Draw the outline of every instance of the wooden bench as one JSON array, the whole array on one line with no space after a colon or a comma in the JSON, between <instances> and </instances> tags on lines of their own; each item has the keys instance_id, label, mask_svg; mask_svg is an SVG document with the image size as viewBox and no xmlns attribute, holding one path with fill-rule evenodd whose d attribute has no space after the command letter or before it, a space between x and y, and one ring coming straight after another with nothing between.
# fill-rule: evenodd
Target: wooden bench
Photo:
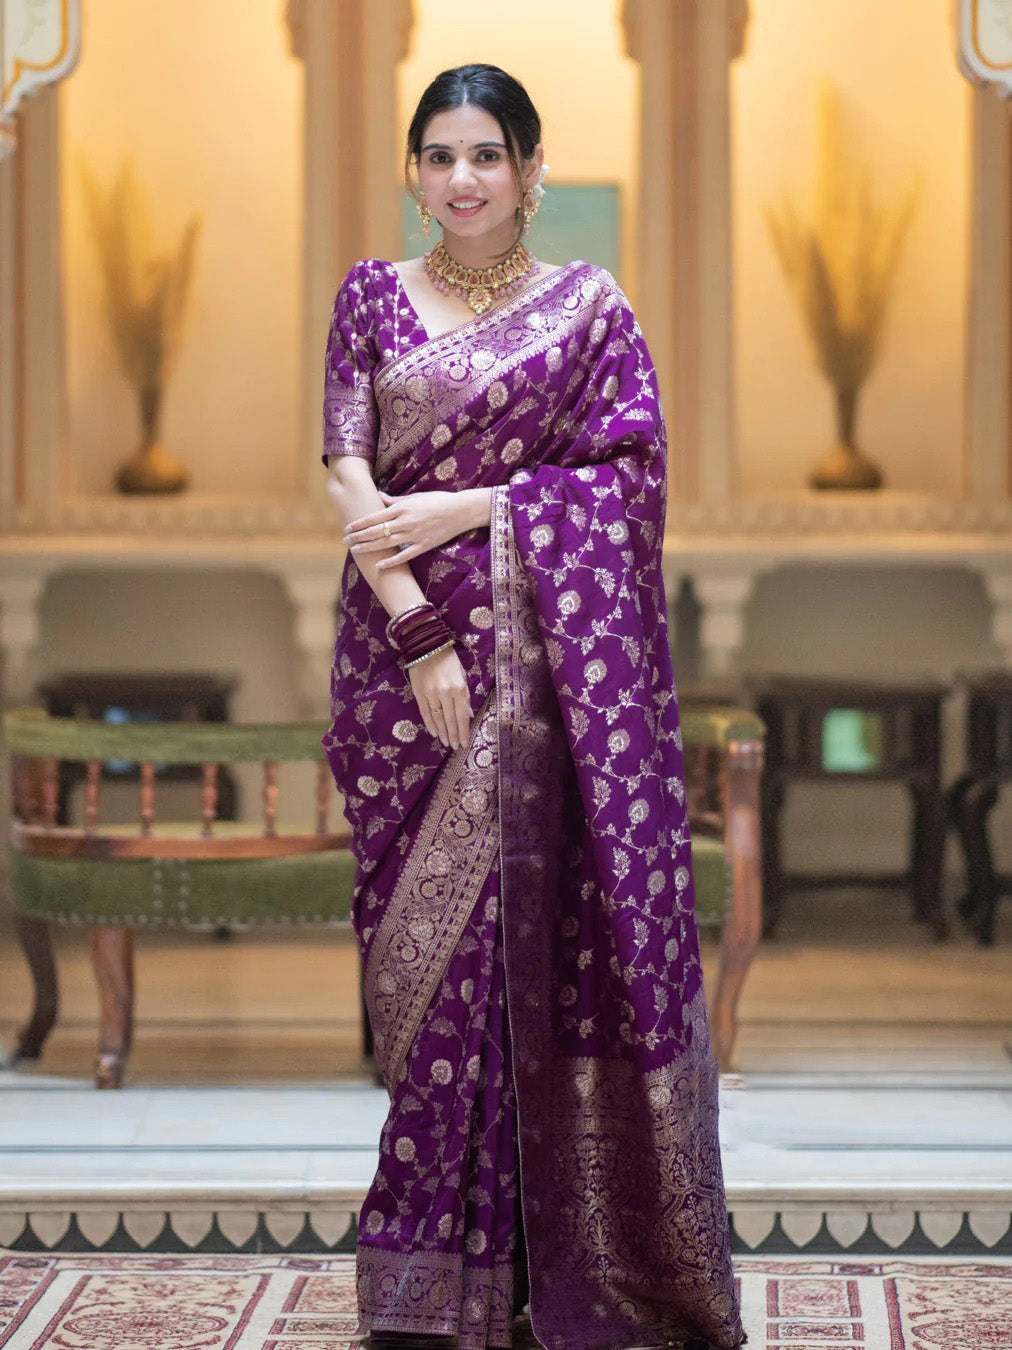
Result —
<instances>
[{"instance_id":1,"label":"wooden bench","mask_svg":"<svg viewBox=\"0 0 1012 1350\"><path fill-rule=\"evenodd\" d=\"M34 1009L18 1035L12 1060L38 1058L58 1015L58 983L50 933L51 923L87 925L101 1013L95 1084L106 1089L121 1086L133 1037L134 1015L133 930L138 927L220 928L236 925L349 925L355 866L347 827L332 829L327 821L333 781L320 743L327 726L321 722L266 724L172 722L112 725L98 720L51 717L38 708L14 709L3 717L13 773L12 886L18 934L34 979ZM759 858L759 786L763 749L763 724L751 713L715 705L688 707L682 713L699 927L720 931L719 969L712 1004L713 1044L722 1067L730 1067L736 1028L736 1004L760 934L762 918ZM223 822L216 818L218 766L253 761L262 764L262 813L258 822ZM202 765L200 819L163 822L157 813L157 765ZM298 761L316 761L315 820L296 829L278 824L278 765ZM102 766L107 759L140 764L137 820L128 826L101 822ZM84 823L71 827L56 824L60 761L85 764ZM363 1054L371 1056L371 1033L362 1007Z\"/></svg>"}]
</instances>

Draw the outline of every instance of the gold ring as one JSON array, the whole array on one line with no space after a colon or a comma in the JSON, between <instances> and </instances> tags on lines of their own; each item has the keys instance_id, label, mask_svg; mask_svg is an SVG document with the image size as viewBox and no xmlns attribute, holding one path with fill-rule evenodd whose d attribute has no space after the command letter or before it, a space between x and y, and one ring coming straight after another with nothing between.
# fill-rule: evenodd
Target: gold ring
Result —
<instances>
[{"instance_id":1,"label":"gold ring","mask_svg":"<svg viewBox=\"0 0 1012 1350\"><path fill-rule=\"evenodd\" d=\"M384 537L388 537L390 533L390 525L388 521L383 521L383 531Z\"/></svg>"}]
</instances>

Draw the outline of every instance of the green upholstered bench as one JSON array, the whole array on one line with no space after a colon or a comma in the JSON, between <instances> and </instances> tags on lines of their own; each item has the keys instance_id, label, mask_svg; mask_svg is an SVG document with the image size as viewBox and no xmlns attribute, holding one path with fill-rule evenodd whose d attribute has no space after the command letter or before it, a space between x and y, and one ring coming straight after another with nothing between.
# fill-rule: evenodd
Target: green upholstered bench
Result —
<instances>
[{"instance_id":1,"label":"green upholstered bench","mask_svg":"<svg viewBox=\"0 0 1012 1350\"><path fill-rule=\"evenodd\" d=\"M39 708L21 708L4 715L5 740L12 757L13 803L11 879L18 932L35 981L35 1007L18 1036L13 1058L37 1058L57 1016L58 990L49 926L52 922L90 926L92 960L100 995L100 1036L95 1083L113 1088L122 1082L133 1033L133 930L138 927L214 928L263 924L348 925L355 870L348 828L330 829L327 817L333 783L321 744L325 723L261 724L173 722L115 725L93 720L51 717ZM250 761L263 764L262 817L251 824L216 819L218 766ZM157 765L201 764L200 818L181 822L160 820L156 802ZM278 822L278 765L298 761L316 761L315 820L305 828ZM135 825L113 825L100 822L102 767L108 759L139 765L139 810ZM85 764L84 823L74 828L56 823L60 761L67 760Z\"/></svg>"},{"instance_id":2,"label":"green upholstered bench","mask_svg":"<svg viewBox=\"0 0 1012 1350\"><path fill-rule=\"evenodd\" d=\"M711 1026L715 1052L722 1069L730 1069L737 1028L737 1004L762 931L759 801L766 732L763 722L749 711L724 705L682 701L680 710L692 843L697 922L702 931L717 930L720 935L717 981L711 997Z\"/></svg>"}]
</instances>

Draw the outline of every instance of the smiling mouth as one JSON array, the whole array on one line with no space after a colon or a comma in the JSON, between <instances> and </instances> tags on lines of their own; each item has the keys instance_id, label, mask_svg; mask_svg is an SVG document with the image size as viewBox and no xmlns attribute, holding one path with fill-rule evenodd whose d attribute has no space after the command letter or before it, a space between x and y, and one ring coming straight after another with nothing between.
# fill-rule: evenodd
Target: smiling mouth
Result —
<instances>
[{"instance_id":1,"label":"smiling mouth","mask_svg":"<svg viewBox=\"0 0 1012 1350\"><path fill-rule=\"evenodd\" d=\"M449 202L448 205L451 210L459 214L464 215L474 214L487 203L483 200L474 200L463 202Z\"/></svg>"}]
</instances>

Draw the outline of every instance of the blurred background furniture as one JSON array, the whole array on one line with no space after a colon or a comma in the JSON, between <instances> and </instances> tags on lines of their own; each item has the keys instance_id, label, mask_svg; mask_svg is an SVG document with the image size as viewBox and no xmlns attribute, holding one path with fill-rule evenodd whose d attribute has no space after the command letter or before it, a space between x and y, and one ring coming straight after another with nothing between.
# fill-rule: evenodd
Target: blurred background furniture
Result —
<instances>
[{"instance_id":1,"label":"blurred background furniture","mask_svg":"<svg viewBox=\"0 0 1012 1350\"><path fill-rule=\"evenodd\" d=\"M36 707L7 712L4 731L12 758L14 811L12 884L19 936L35 981L34 1012L18 1035L14 1058L37 1058L58 1014L58 986L49 925L58 922L90 926L92 960L100 997L100 1031L96 1085L116 1088L123 1080L133 1034L133 929L138 926L209 928L235 924L347 924L355 870L348 829L331 830L326 820L331 778L321 747L324 723L254 724L187 722L109 724L95 719L52 717ZM697 705L681 709L699 927L720 932L719 966L711 1012L715 1052L723 1068L731 1063L739 996L760 935L762 909L759 846L759 791L765 728L750 712L718 705ZM218 766L263 762L263 814L259 823L221 821L217 809ZM277 822L279 762L316 760L315 820L312 827L284 828ZM159 820L155 790L162 773L181 765L200 766L201 818L184 821ZM102 824L100 813L104 764L137 764L138 820L126 825ZM84 820L76 826L57 821L62 764L85 776ZM371 1057L373 1040L363 1005L363 1052Z\"/></svg>"},{"instance_id":2,"label":"blurred background furniture","mask_svg":"<svg viewBox=\"0 0 1012 1350\"><path fill-rule=\"evenodd\" d=\"M711 1024L714 1050L722 1070L731 1067L737 1027L737 1004L762 931L762 898L760 852L760 785L763 763L765 726L752 712L725 705L692 701L683 695L679 700L691 834L697 921L701 930L720 932L718 972L711 1003Z\"/></svg>"},{"instance_id":3,"label":"blurred background furniture","mask_svg":"<svg viewBox=\"0 0 1012 1350\"><path fill-rule=\"evenodd\" d=\"M13 775L12 888L18 933L34 979L34 1009L18 1036L13 1059L38 1057L58 1014L58 987L49 924L85 924L90 928L92 961L100 998L100 1037L94 1078L98 1087L120 1087L132 1042L134 1001L133 928L160 925L194 928L262 924L347 924L355 870L348 828L331 829L327 818L332 779L321 744L325 723L252 724L191 722L109 724L99 720L52 717L40 708L18 708L3 716ZM258 822L223 822L218 815L219 766L253 761L262 763L262 815ZM315 820L292 826L279 822L278 766L296 761L315 761ZM138 764L138 820L128 825L104 824L100 816L104 764L110 760ZM158 820L156 786L162 773L178 765L197 765L201 781L199 818L181 821ZM62 763L82 766L85 778L84 820L78 826L57 823Z\"/></svg>"},{"instance_id":4,"label":"blurred background furniture","mask_svg":"<svg viewBox=\"0 0 1012 1350\"><path fill-rule=\"evenodd\" d=\"M992 945L997 905L1000 895L1012 894L1012 876L997 873L988 836L988 816L996 804L1002 784L1012 781L1012 673L1004 671L966 672L959 678L966 692L966 771L948 791L949 818L957 829L965 857L968 888L958 904L958 912L982 945Z\"/></svg>"},{"instance_id":5,"label":"blurred background furniture","mask_svg":"<svg viewBox=\"0 0 1012 1350\"><path fill-rule=\"evenodd\" d=\"M110 672L65 673L37 683L36 690L39 701L51 716L102 720L115 723L184 721L225 722L231 719L230 700L238 680L203 672ZM68 824L68 805L72 789L86 777L85 763L61 759L59 767L58 798L56 824ZM236 797L235 778L226 765L220 767L217 779L217 815L220 820L235 819ZM202 781L200 764L164 764L159 768L158 783ZM139 763L107 759L102 767L107 780L138 782L140 772Z\"/></svg>"},{"instance_id":6,"label":"blurred background furniture","mask_svg":"<svg viewBox=\"0 0 1012 1350\"><path fill-rule=\"evenodd\" d=\"M946 818L945 801L941 784L941 704L949 688L939 681L881 682L856 679L816 679L751 673L742 678L751 703L767 729L766 760L761 797L764 935L773 933L788 890L855 885L910 887L915 917L930 925L939 941L949 935L940 892ZM861 872L806 874L785 872L782 861L780 815L788 786L794 782L844 780L855 782L897 781L907 787L914 803L908 867L901 873L874 874Z\"/></svg>"}]
</instances>

